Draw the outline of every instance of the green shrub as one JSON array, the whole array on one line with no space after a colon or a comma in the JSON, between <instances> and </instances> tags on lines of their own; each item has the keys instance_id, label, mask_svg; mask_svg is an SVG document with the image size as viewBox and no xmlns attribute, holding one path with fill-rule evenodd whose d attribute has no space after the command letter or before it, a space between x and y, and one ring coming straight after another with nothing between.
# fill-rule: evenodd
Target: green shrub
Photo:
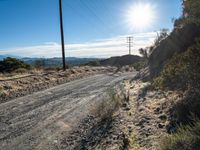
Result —
<instances>
[{"instance_id":1,"label":"green shrub","mask_svg":"<svg viewBox=\"0 0 200 150\"><path fill-rule=\"evenodd\" d=\"M176 27L181 26L179 25L192 24L200 25L200 17L199 19L200 13L200 1L198 0L183 0L183 6L184 4L183 11L183 15L179 18L175 20L174 25Z\"/></svg>"},{"instance_id":2,"label":"green shrub","mask_svg":"<svg viewBox=\"0 0 200 150\"><path fill-rule=\"evenodd\" d=\"M136 63L135 63L132 65L136 71L139 71L147 66L147 61L143 60L144 61L140 61Z\"/></svg>"},{"instance_id":3,"label":"green shrub","mask_svg":"<svg viewBox=\"0 0 200 150\"><path fill-rule=\"evenodd\" d=\"M31 68L30 65L26 64L22 61L15 58L11 58L9 57L7 58L2 61L0 61L0 72L3 73L8 72L12 72L18 69L29 69Z\"/></svg>"},{"instance_id":4,"label":"green shrub","mask_svg":"<svg viewBox=\"0 0 200 150\"><path fill-rule=\"evenodd\" d=\"M91 61L83 65L94 66L100 66L101 65L99 61L97 60L95 61Z\"/></svg>"},{"instance_id":5,"label":"green shrub","mask_svg":"<svg viewBox=\"0 0 200 150\"><path fill-rule=\"evenodd\" d=\"M179 89L184 90L188 89L188 87L191 87L200 88L200 42L197 43L197 44L191 47L185 52L180 54L176 54L166 65L161 73L154 81L155 86L157 86L161 88L175 89Z\"/></svg>"},{"instance_id":6,"label":"green shrub","mask_svg":"<svg viewBox=\"0 0 200 150\"><path fill-rule=\"evenodd\" d=\"M189 90L188 90L183 98L184 99L182 99L176 103L174 107L176 118L178 124L183 124L185 125L191 123L193 121L191 115L192 114L196 116L198 118L200 118L200 93L199 89L195 89L193 88Z\"/></svg>"},{"instance_id":7,"label":"green shrub","mask_svg":"<svg viewBox=\"0 0 200 150\"><path fill-rule=\"evenodd\" d=\"M200 146L200 121L198 120L197 119L193 125L179 126L178 131L175 133L171 135L169 135L163 138L160 145L160 149L163 150L199 150Z\"/></svg>"},{"instance_id":8,"label":"green shrub","mask_svg":"<svg viewBox=\"0 0 200 150\"><path fill-rule=\"evenodd\" d=\"M189 20L189 22L196 23L198 23L199 25L200 21L199 23L200 19L199 21L200 11L200 1L198 0L188 0L184 2L184 12L187 13L188 16L185 18Z\"/></svg>"}]
</instances>

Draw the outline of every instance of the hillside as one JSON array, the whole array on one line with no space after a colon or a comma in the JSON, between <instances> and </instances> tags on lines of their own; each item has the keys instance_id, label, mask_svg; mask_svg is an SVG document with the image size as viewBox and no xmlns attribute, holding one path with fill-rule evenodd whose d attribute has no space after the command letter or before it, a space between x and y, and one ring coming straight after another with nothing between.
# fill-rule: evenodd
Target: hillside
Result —
<instances>
[{"instance_id":1,"label":"hillside","mask_svg":"<svg viewBox=\"0 0 200 150\"><path fill-rule=\"evenodd\" d=\"M62 59L61 57L47 58L37 58L27 57L23 57L8 55L0 55L0 60L2 60L8 57L16 58L21 60L30 65L35 65L35 63L39 61L44 63L45 67L49 67L62 66ZM95 61L100 59L96 58L86 58L70 57L66 57L66 63L73 66L76 65L81 65L87 63L91 61Z\"/></svg>"},{"instance_id":2,"label":"hillside","mask_svg":"<svg viewBox=\"0 0 200 150\"><path fill-rule=\"evenodd\" d=\"M167 38L160 42L160 44L156 47L154 49L149 58L149 68L150 76L151 78L158 75L162 70L165 64L171 59L174 54L179 54L186 51L187 50L189 46L193 45L195 43L195 39L200 35L200 30L199 26L192 24L188 24L180 28L175 28L174 30Z\"/></svg>"},{"instance_id":3,"label":"hillside","mask_svg":"<svg viewBox=\"0 0 200 150\"><path fill-rule=\"evenodd\" d=\"M186 16L182 16L178 19L175 22L174 30L164 39L160 41L158 45L154 45L152 51L149 55L148 62L148 66L139 73L139 78L136 83L132 82L133 86L130 90L130 98L132 105L131 107L132 111L130 112L136 120L136 122L129 125L134 126L133 134L129 138L132 147L136 146L140 149L177 150L199 150L200 144L200 137L199 133L200 129L200 98L200 53L200 17L199 19L200 11L200 1L194 0L187 0L183 2L183 12L185 12ZM145 85L140 90L136 98L131 98L135 95L133 89L137 90L136 85L140 82L139 86Z\"/></svg>"},{"instance_id":4,"label":"hillside","mask_svg":"<svg viewBox=\"0 0 200 150\"><path fill-rule=\"evenodd\" d=\"M142 60L143 59L139 56L135 55L123 55L125 56L112 57L108 59L102 60L100 60L100 65L107 66L120 66L131 65L138 62Z\"/></svg>"}]
</instances>

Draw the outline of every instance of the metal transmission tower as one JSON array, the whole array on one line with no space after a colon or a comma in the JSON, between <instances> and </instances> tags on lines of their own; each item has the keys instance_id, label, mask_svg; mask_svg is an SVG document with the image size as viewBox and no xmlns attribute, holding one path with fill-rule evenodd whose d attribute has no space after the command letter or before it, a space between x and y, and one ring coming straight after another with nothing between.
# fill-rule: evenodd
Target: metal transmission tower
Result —
<instances>
[{"instance_id":1,"label":"metal transmission tower","mask_svg":"<svg viewBox=\"0 0 200 150\"><path fill-rule=\"evenodd\" d=\"M65 53L65 48L64 37L63 22L62 7L62 0L59 0L59 6L60 20L60 24L61 38L62 52L62 56L63 66L63 70L66 70Z\"/></svg>"},{"instance_id":2,"label":"metal transmission tower","mask_svg":"<svg viewBox=\"0 0 200 150\"><path fill-rule=\"evenodd\" d=\"M131 55L131 49L133 46L133 37L129 36L131 37L127 37L127 41L129 49L129 55Z\"/></svg>"}]
</instances>

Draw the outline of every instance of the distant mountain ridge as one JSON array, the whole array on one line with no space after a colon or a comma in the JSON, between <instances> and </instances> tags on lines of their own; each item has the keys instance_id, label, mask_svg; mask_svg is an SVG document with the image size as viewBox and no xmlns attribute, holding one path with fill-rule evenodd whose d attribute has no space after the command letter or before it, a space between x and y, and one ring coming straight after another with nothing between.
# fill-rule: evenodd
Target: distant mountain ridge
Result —
<instances>
[{"instance_id":1,"label":"distant mountain ridge","mask_svg":"<svg viewBox=\"0 0 200 150\"><path fill-rule=\"evenodd\" d=\"M24 58L20 59L22 60L26 63L31 64L29 65L34 65L34 63L38 60L44 60L45 64L45 66L61 66L62 64L62 58L56 57L54 58ZM72 65L78 65L85 64L91 61L95 61L100 59L94 58L82 58L70 57L66 57L66 64L74 66Z\"/></svg>"},{"instance_id":2,"label":"distant mountain ridge","mask_svg":"<svg viewBox=\"0 0 200 150\"><path fill-rule=\"evenodd\" d=\"M17 59L21 58L22 57L11 55L0 55L0 60L2 60L8 57L18 58Z\"/></svg>"},{"instance_id":3,"label":"distant mountain ridge","mask_svg":"<svg viewBox=\"0 0 200 150\"><path fill-rule=\"evenodd\" d=\"M100 65L105 66L120 66L131 65L138 62L143 60L143 58L139 56L135 55L126 55L122 56L118 56L105 59L95 58L84 58L70 57L66 57L66 63L69 65L88 65L86 64L90 65L91 64L89 63L96 62ZM25 58L15 56L5 55L0 55L0 60L1 60L8 57L13 57L21 60L30 65L34 65L37 61L43 61L46 67L62 66L62 59L61 57L47 58L39 58L23 57Z\"/></svg>"},{"instance_id":4,"label":"distant mountain ridge","mask_svg":"<svg viewBox=\"0 0 200 150\"><path fill-rule=\"evenodd\" d=\"M62 64L62 59L61 57L47 58L39 58L23 57L16 56L6 55L0 55L0 60L2 60L8 57L11 57L19 59L23 61L28 64L33 65L34 65L36 61L43 60L45 64L45 66L49 67L54 66L61 66ZM70 57L66 57L66 63L70 65L78 65L85 64L91 61L96 61L101 59L95 58L84 58Z\"/></svg>"}]
</instances>

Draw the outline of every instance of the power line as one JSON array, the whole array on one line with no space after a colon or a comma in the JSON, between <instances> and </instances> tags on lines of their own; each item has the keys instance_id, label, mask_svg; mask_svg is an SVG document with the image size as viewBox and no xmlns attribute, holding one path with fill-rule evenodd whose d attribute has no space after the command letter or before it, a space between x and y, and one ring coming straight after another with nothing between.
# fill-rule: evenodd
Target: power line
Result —
<instances>
[{"instance_id":1,"label":"power line","mask_svg":"<svg viewBox=\"0 0 200 150\"><path fill-rule=\"evenodd\" d=\"M74 7L68 3L66 3L66 6L71 9L73 10L74 14L75 14L81 18L86 20L88 20L84 22L87 23L85 22L89 23L92 27L96 26L96 24L89 19L84 15L78 11L77 11L76 7ZM104 34L108 33L104 31L99 27L97 26L97 28L91 28L93 29L100 33L104 35Z\"/></svg>"},{"instance_id":2,"label":"power line","mask_svg":"<svg viewBox=\"0 0 200 150\"><path fill-rule=\"evenodd\" d=\"M90 11L91 15L92 13L93 15L104 27L108 27L108 26L96 13L92 10L94 9L91 9L87 3L86 4L85 0L80 0L79 2L83 4L88 11ZM108 32L110 32L110 29L112 28L108 29Z\"/></svg>"},{"instance_id":3,"label":"power line","mask_svg":"<svg viewBox=\"0 0 200 150\"><path fill-rule=\"evenodd\" d=\"M101 23L105 25L105 24L99 16L92 10L84 0L80 0L81 3L94 15Z\"/></svg>"},{"instance_id":4,"label":"power line","mask_svg":"<svg viewBox=\"0 0 200 150\"><path fill-rule=\"evenodd\" d=\"M85 8L100 22L98 23L101 23L104 27L108 27L107 26L101 18L94 12L92 8L90 8L90 6L83 0L79 0L78 2L83 5L84 5ZM94 24L95 26L94 22L91 21L87 18L86 17L86 16L81 13L78 13L80 12L75 10L78 8L74 7L68 3L65 4L67 4L66 6L72 9L73 11L74 9L74 13L82 18L85 18L89 21L90 21L91 25L92 23L94 27ZM132 40L133 42L133 37L130 37L131 40L129 40L129 54L131 54L131 47L133 47L133 43ZM105 34L105 32L99 28L98 32L103 31L102 33ZM110 32L110 29L107 31ZM97 7L96 3L95 4Z\"/></svg>"},{"instance_id":5,"label":"power line","mask_svg":"<svg viewBox=\"0 0 200 150\"><path fill-rule=\"evenodd\" d=\"M127 36L127 40L129 51L129 55L131 55L131 49L133 46L133 37L129 36L128 38Z\"/></svg>"}]
</instances>

